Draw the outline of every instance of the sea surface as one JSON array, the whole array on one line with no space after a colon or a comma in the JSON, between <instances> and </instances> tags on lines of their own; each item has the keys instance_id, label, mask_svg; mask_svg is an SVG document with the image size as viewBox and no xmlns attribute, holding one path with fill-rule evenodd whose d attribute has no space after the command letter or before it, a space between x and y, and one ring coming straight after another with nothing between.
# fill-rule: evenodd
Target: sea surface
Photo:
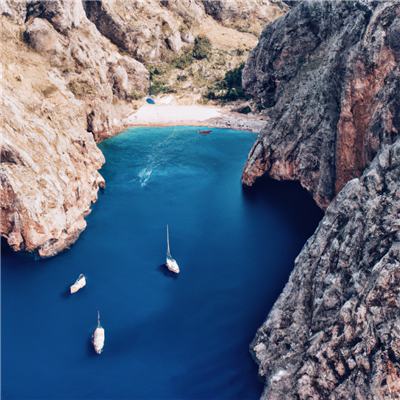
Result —
<instances>
[{"instance_id":1,"label":"sea surface","mask_svg":"<svg viewBox=\"0 0 400 400\"><path fill-rule=\"evenodd\" d=\"M259 399L263 386L257 377L257 366L250 356L249 344L282 290L294 265L294 260L322 217L322 213L298 183L264 180L251 188L243 188L240 180L242 168L257 135L249 132L215 129L208 135L198 135L197 127L133 128L99 145L107 160L101 172L107 182L87 219L88 227L70 249L50 259L40 260L12 252L2 239L1 298L1 387L3 399L188 399L209 400ZM101 356L95 353L91 342L99 311L105 332L105 346ZM165 268L167 223L169 225L171 252L182 271L178 276ZM70 296L69 287L81 273L86 274L87 286Z\"/></svg>"}]
</instances>

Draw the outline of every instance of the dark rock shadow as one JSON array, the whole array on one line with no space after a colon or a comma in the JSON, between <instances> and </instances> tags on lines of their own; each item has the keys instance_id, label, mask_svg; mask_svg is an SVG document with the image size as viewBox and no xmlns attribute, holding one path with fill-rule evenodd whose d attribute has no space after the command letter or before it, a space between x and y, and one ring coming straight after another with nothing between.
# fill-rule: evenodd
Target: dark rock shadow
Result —
<instances>
[{"instance_id":1,"label":"dark rock shadow","mask_svg":"<svg viewBox=\"0 0 400 400\"><path fill-rule=\"evenodd\" d=\"M287 217L295 228L304 231L307 237L311 236L322 219L325 214L317 205L310 194L296 181L278 181L266 176L257 179L251 188L242 184L242 191L245 201L252 203L261 203L273 208Z\"/></svg>"},{"instance_id":2,"label":"dark rock shadow","mask_svg":"<svg viewBox=\"0 0 400 400\"><path fill-rule=\"evenodd\" d=\"M167 268L166 264L161 264L163 265L159 265L157 269L158 269L158 271L164 274L164 276L175 279L175 280L178 279L178 274L171 271Z\"/></svg>"}]
</instances>

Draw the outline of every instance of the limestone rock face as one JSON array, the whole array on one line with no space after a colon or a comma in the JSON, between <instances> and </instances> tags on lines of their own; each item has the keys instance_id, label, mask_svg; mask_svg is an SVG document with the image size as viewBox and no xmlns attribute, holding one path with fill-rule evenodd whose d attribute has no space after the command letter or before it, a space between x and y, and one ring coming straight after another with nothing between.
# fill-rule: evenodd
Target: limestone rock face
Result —
<instances>
[{"instance_id":1,"label":"limestone rock face","mask_svg":"<svg viewBox=\"0 0 400 400\"><path fill-rule=\"evenodd\" d=\"M180 54L183 46L187 45L181 38L180 28L183 21L180 17L170 12L159 2L154 0L136 1L114 0L116 1L99 0L95 1L85 1L84 4L88 18L94 23L102 34L108 38L115 44L129 53L137 59L141 61L152 60L159 60L166 57L170 51Z\"/></svg>"},{"instance_id":2,"label":"limestone rock face","mask_svg":"<svg viewBox=\"0 0 400 400\"><path fill-rule=\"evenodd\" d=\"M400 83L399 70L400 2L303 2L296 5L289 13L266 28L244 71L243 84L264 109L268 122L251 151L243 173L243 182L250 185L257 177L266 174L278 179L299 179L326 213L315 233L308 241L295 261L295 267L285 288L250 346L251 351L259 366L259 376L266 383L262 400L325 399L381 400L400 397L400 294L400 138Z\"/></svg>"},{"instance_id":3,"label":"limestone rock face","mask_svg":"<svg viewBox=\"0 0 400 400\"><path fill-rule=\"evenodd\" d=\"M41 62L40 57L35 55L28 59L21 58L22 63L18 65L9 64L3 71L3 106L4 116L2 130L3 135L1 150L1 189L2 193L1 232L13 249L31 252L37 251L41 257L54 255L74 242L86 226L84 216L90 212L90 204L97 200L97 193L99 186L104 186L104 180L97 171L104 162L104 157L96 145L92 135L85 129L86 114L81 101L76 101L60 82L60 77L49 69L45 75L41 69L29 64ZM31 73L32 79L27 78L27 72Z\"/></svg>"},{"instance_id":4,"label":"limestone rock face","mask_svg":"<svg viewBox=\"0 0 400 400\"><path fill-rule=\"evenodd\" d=\"M310 192L320 207L325 210L330 202L349 180L359 177L372 160L382 144L390 144L397 138L400 122L399 65L400 5L397 1L371 2L361 1L346 2L301 2L288 13L266 27L257 46L251 54L243 72L243 84L248 93L255 98L263 112L269 119L267 126L254 145L244 169L242 179L245 184L250 185L261 175L267 174L277 179L297 179Z\"/></svg>"},{"instance_id":5,"label":"limestone rock face","mask_svg":"<svg viewBox=\"0 0 400 400\"><path fill-rule=\"evenodd\" d=\"M262 399L355 399L359 400L397 398L400 393L400 191L400 138L392 145L384 145L363 175L350 181L328 207L324 218L295 261L295 267L286 286L251 345L251 350L259 366L259 376L266 381Z\"/></svg>"},{"instance_id":6,"label":"limestone rock face","mask_svg":"<svg viewBox=\"0 0 400 400\"><path fill-rule=\"evenodd\" d=\"M1 192L2 199L1 232L13 249L37 253L41 257L51 256L68 247L75 241L86 226L85 216L89 213L91 203L96 201L99 186L104 186L104 180L97 171L104 162L104 157L96 145L95 139L99 141L116 134L124 128L122 120L132 113L129 100L132 93L145 95L148 87L148 72L141 63L129 57L120 55L117 48L106 39L87 18L81 2L45 1L8 1L1 4L2 54L2 101Z\"/></svg>"},{"instance_id":7,"label":"limestone rock face","mask_svg":"<svg viewBox=\"0 0 400 400\"><path fill-rule=\"evenodd\" d=\"M121 100L127 100L132 92L145 95L148 85L148 72L141 63L129 57L120 55L115 47L107 39L103 37L92 23L87 19L81 2L68 2L52 1L50 2L40 2L37 9L28 8L27 18L31 21L35 14L36 16L28 26L24 34L28 44L48 60L52 66L59 68L69 83L69 87L76 97L81 98L88 97L92 99L99 98L107 103L111 103L114 95Z\"/></svg>"},{"instance_id":8,"label":"limestone rock face","mask_svg":"<svg viewBox=\"0 0 400 400\"><path fill-rule=\"evenodd\" d=\"M207 13L202 1L180 0L159 1L151 0L114 1L52 0L2 0L0 4L2 39L2 130L3 134L1 168L2 200L1 233L15 250L35 251L41 257L54 255L74 242L86 225L84 218L89 212L91 202L96 201L98 188L105 183L97 171L105 160L95 144L125 129L124 121L135 111L134 101L147 93L149 86L149 73L138 60L159 60L166 56L177 56L193 46L195 36L209 29L210 24L202 26L202 22L207 20L219 26ZM271 4L263 0L251 0L256 4L268 8Z\"/></svg>"},{"instance_id":9,"label":"limestone rock face","mask_svg":"<svg viewBox=\"0 0 400 400\"><path fill-rule=\"evenodd\" d=\"M278 5L271 1L265 0L215 0L211 1L191 0L135 0L131 1L121 0L110 1L106 0L84 0L84 6L88 17L97 27L101 33L122 49L141 61L152 61L167 60L178 55L189 49L194 40L194 31L202 31L201 27L205 20L211 17L223 25L229 27L257 33L261 32L265 25L289 10L288 6L282 2Z\"/></svg>"},{"instance_id":10,"label":"limestone rock face","mask_svg":"<svg viewBox=\"0 0 400 400\"><path fill-rule=\"evenodd\" d=\"M251 30L255 32L261 32L264 27L282 14L282 11L287 12L290 10L289 6L282 1L258 0L238 0L234 1L230 0L216 0L212 1L207 1L203 2L206 13L210 15L218 21L226 26L233 27L239 27L242 29Z\"/></svg>"}]
</instances>

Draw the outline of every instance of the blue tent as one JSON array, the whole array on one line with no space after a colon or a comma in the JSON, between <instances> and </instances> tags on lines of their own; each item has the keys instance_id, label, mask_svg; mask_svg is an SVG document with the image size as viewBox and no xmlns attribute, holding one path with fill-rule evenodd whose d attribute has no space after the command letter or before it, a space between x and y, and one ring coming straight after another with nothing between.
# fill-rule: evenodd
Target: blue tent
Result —
<instances>
[{"instance_id":1,"label":"blue tent","mask_svg":"<svg viewBox=\"0 0 400 400\"><path fill-rule=\"evenodd\" d=\"M146 101L147 103L151 104L155 104L155 103L151 98L147 98Z\"/></svg>"}]
</instances>

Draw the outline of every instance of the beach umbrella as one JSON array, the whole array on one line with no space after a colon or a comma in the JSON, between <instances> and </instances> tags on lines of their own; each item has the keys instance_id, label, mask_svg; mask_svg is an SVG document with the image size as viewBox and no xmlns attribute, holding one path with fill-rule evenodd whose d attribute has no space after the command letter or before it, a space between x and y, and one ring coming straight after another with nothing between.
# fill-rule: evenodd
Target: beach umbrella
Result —
<instances>
[{"instance_id":1,"label":"beach umbrella","mask_svg":"<svg viewBox=\"0 0 400 400\"><path fill-rule=\"evenodd\" d=\"M151 104L155 104L155 103L151 98L147 98L146 101L147 103Z\"/></svg>"}]
</instances>

